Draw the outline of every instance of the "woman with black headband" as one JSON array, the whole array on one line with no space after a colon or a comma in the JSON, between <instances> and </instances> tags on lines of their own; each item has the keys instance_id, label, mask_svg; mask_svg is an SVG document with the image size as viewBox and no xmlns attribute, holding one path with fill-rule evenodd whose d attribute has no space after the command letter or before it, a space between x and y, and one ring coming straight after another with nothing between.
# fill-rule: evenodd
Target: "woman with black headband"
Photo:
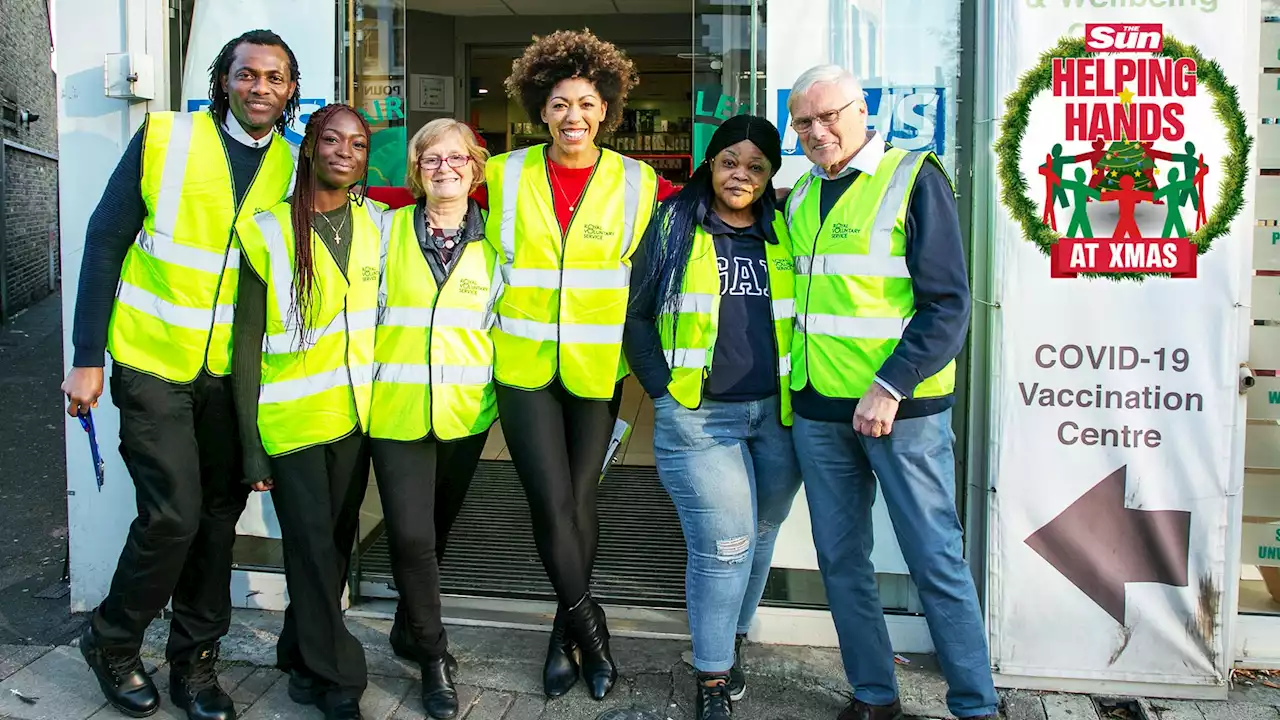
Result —
<instances>
[{"instance_id":1,"label":"woman with black headband","mask_svg":"<svg viewBox=\"0 0 1280 720\"><path fill-rule=\"evenodd\" d=\"M736 658L765 588L775 539L801 481L790 434L790 352L794 307L792 259L785 221L777 208L772 180L782 161L778 129L765 118L743 115L728 119L712 136L703 163L679 193L660 206L637 253L623 346L634 373L655 403L654 452L658 472L679 513L688 551L686 594L698 688L696 717L700 720L729 719L732 702L745 694L745 681Z\"/></svg>"}]
</instances>

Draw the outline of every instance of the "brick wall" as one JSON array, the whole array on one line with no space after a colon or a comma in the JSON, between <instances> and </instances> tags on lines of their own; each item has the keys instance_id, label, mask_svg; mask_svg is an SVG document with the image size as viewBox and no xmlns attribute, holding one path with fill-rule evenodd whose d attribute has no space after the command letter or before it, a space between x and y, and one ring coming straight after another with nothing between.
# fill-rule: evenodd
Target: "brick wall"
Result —
<instances>
[{"instance_id":1,"label":"brick wall","mask_svg":"<svg viewBox=\"0 0 1280 720\"><path fill-rule=\"evenodd\" d=\"M60 277L57 228L58 189L57 162L17 147L4 147L3 209L5 234L0 239L0 251L4 251L7 287L7 305L0 310L10 315L50 293L50 262L52 257L55 281ZM50 66L50 36L46 0L0 0L0 104L7 102L39 115L39 119L26 127L11 127L0 124L0 138L53 156L57 153L57 114L55 78Z\"/></svg>"}]
</instances>

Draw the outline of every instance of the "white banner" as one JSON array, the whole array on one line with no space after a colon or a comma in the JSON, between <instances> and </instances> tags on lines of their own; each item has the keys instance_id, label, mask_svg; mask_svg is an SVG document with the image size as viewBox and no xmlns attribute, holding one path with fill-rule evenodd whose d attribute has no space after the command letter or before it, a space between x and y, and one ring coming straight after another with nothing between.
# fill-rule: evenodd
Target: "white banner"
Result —
<instances>
[{"instance_id":1,"label":"white banner","mask_svg":"<svg viewBox=\"0 0 1280 720\"><path fill-rule=\"evenodd\" d=\"M183 76L184 109L191 112L209 104L209 68L225 44L246 31L259 28L273 31L289 45L299 64L301 107L299 117L295 118L286 135L295 146L300 144L305 126L311 112L333 101L335 88L334 76L336 47L336 12L334 4L312 0L201 0L195 4L187 56ZM279 524L268 493L253 493L237 526L238 534L280 538Z\"/></svg>"},{"instance_id":2,"label":"white banner","mask_svg":"<svg viewBox=\"0 0 1280 720\"><path fill-rule=\"evenodd\" d=\"M1253 162L1245 148L1257 92L1258 4L1185 1L1156 9L1155 4L1003 0L997 3L996 95L1003 103L995 158L1003 201L995 231L997 352L992 393L995 492L991 493L989 600L992 661L1004 684L1070 690L1072 680L1184 686L1186 695L1222 695L1231 658L1226 629L1234 612L1233 569L1227 567L1231 496L1240 486L1236 441L1244 429L1238 370L1252 233Z\"/></svg>"},{"instance_id":3,"label":"white banner","mask_svg":"<svg viewBox=\"0 0 1280 720\"><path fill-rule=\"evenodd\" d=\"M783 166L774 181L777 187L790 187L811 167L788 120L787 99L794 80L808 68L829 63L845 66L861 80L868 108L868 127L897 146L910 150L934 150L953 171L956 144L955 124L959 59L960 1L954 0L787 0L785 12L769 12L767 27L767 114L783 135ZM773 566L817 570L806 500L802 489L776 544ZM883 501L873 505L875 529L872 559L877 573L906 575L908 570ZM916 40L923 34L939 41L922 45Z\"/></svg>"}]
</instances>

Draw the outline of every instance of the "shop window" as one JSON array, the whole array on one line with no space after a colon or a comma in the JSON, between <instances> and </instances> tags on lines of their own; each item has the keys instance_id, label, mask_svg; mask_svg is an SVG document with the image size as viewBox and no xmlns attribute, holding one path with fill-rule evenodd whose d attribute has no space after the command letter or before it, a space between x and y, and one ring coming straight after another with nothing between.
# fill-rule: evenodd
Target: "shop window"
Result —
<instances>
[{"instance_id":1,"label":"shop window","mask_svg":"<svg viewBox=\"0 0 1280 720\"><path fill-rule=\"evenodd\" d=\"M369 123L372 133L370 144L369 181L372 186L404 186L407 141L405 93L406 77L405 61L406 23L405 0L357 0L352 7L356 65L356 71L351 88L354 94L348 101L358 109Z\"/></svg>"},{"instance_id":2,"label":"shop window","mask_svg":"<svg viewBox=\"0 0 1280 720\"><path fill-rule=\"evenodd\" d=\"M694 100L693 163L695 167L700 163L711 136L724 120L738 114L764 114L764 0L694 0L693 89Z\"/></svg>"}]
</instances>

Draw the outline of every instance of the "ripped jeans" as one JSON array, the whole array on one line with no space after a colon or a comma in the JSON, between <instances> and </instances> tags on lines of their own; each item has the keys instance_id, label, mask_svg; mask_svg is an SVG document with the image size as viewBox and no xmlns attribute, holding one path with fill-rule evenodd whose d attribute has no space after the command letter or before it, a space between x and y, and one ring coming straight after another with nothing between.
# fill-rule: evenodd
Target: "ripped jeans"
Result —
<instances>
[{"instance_id":1,"label":"ripped jeans","mask_svg":"<svg viewBox=\"0 0 1280 720\"><path fill-rule=\"evenodd\" d=\"M661 481L676 506L687 546L686 595L695 669L702 672L726 672L733 664L735 633L746 634L765 589L778 529L787 516L801 481L790 430L780 423L778 397L748 402L721 402L704 399L699 410L686 409L668 395L655 401L654 454Z\"/></svg>"}]
</instances>

